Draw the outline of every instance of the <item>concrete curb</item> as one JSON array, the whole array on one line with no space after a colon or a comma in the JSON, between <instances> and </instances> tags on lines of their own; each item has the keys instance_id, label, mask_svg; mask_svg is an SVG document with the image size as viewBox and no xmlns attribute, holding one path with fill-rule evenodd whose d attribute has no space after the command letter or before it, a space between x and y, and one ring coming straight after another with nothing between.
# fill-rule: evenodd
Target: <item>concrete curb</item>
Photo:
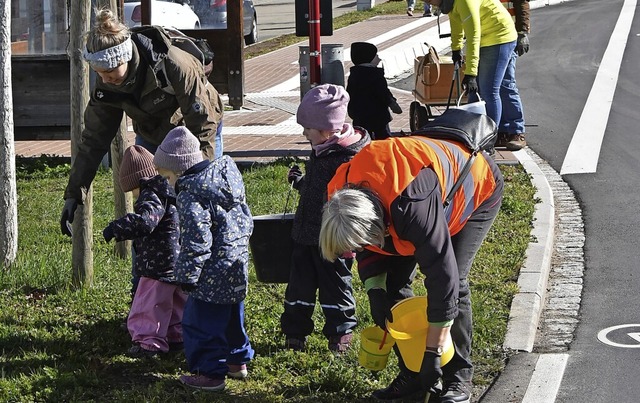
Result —
<instances>
[{"instance_id":1,"label":"concrete curb","mask_svg":"<svg viewBox=\"0 0 640 403\"><path fill-rule=\"evenodd\" d=\"M513 299L503 347L508 350L532 352L538 325L545 298L548 277L551 266L551 256L553 252L555 211L552 190L544 174L528 153L527 150L521 150L513 153L531 177L531 182L536 188L535 197L540 200L536 207L531 235L534 239L527 247L525 261L518 278L518 285L520 290Z\"/></svg>"}]
</instances>

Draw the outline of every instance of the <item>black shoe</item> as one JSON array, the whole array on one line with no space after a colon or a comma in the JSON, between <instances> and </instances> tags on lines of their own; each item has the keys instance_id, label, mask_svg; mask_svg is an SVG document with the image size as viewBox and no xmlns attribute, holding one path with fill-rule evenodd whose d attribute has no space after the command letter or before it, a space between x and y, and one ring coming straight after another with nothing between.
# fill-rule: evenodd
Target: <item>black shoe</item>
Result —
<instances>
[{"instance_id":1,"label":"black shoe","mask_svg":"<svg viewBox=\"0 0 640 403\"><path fill-rule=\"evenodd\" d=\"M184 350L184 342L168 342L169 352L179 352Z\"/></svg>"},{"instance_id":2,"label":"black shoe","mask_svg":"<svg viewBox=\"0 0 640 403\"><path fill-rule=\"evenodd\" d=\"M470 394L462 383L458 382L453 382L445 384L445 385L441 395L440 396L440 403L470 403Z\"/></svg>"},{"instance_id":3,"label":"black shoe","mask_svg":"<svg viewBox=\"0 0 640 403\"><path fill-rule=\"evenodd\" d=\"M137 344L134 344L126 353L127 356L133 358L145 358L154 359L160 357L161 351L156 351L144 349L144 348Z\"/></svg>"},{"instance_id":4,"label":"black shoe","mask_svg":"<svg viewBox=\"0 0 640 403\"><path fill-rule=\"evenodd\" d=\"M304 351L306 348L306 344L305 339L293 338L294 337L290 338L285 339L285 348L288 349L295 351Z\"/></svg>"},{"instance_id":5,"label":"black shoe","mask_svg":"<svg viewBox=\"0 0 640 403\"><path fill-rule=\"evenodd\" d=\"M391 383L388 387L373 392L372 397L378 400L389 401L393 401L400 400L404 401L409 400L421 400L423 401L426 394L421 385L420 380L417 374L414 375L401 372Z\"/></svg>"}]
</instances>

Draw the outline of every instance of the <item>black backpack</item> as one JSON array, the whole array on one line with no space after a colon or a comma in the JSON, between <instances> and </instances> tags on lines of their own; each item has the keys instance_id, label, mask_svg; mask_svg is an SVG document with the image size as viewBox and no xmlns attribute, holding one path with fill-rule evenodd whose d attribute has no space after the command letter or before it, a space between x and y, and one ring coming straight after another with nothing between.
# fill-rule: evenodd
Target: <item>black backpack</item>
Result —
<instances>
[{"instance_id":1,"label":"black backpack","mask_svg":"<svg viewBox=\"0 0 640 403\"><path fill-rule=\"evenodd\" d=\"M206 76L208 77L213 70L214 52L206 39L193 38L174 28L164 27L164 31L171 41L171 44L189 53L202 62Z\"/></svg>"},{"instance_id":2,"label":"black backpack","mask_svg":"<svg viewBox=\"0 0 640 403\"><path fill-rule=\"evenodd\" d=\"M445 207L449 205L455 194L462 184L462 180L469 174L473 163L478 153L482 151L491 149L495 143L498 130L496 123L487 115L475 113L460 109L452 108L448 108L443 114L438 116L419 129L409 134L412 136L420 136L434 139L455 141L463 143L469 150L471 154L461 171L460 175L449 193L443 201Z\"/></svg>"}]
</instances>

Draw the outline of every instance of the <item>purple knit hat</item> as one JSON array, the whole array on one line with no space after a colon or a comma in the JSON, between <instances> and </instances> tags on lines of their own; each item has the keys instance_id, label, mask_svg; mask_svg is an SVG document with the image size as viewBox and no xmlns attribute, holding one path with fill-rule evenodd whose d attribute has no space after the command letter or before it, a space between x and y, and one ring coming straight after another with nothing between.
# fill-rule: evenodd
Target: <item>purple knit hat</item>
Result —
<instances>
[{"instance_id":1,"label":"purple knit hat","mask_svg":"<svg viewBox=\"0 0 640 403\"><path fill-rule=\"evenodd\" d=\"M128 192L140 187L139 179L153 177L158 174L153 162L155 156L143 147L138 145L134 145L127 148L124 153L123 159L120 166L119 176L120 186L124 192Z\"/></svg>"},{"instance_id":2,"label":"purple knit hat","mask_svg":"<svg viewBox=\"0 0 640 403\"><path fill-rule=\"evenodd\" d=\"M338 131L342 129L347 113L347 106L350 99L348 94L342 86L330 84L324 84L310 89L304 96L297 110L297 122L305 128L310 128L320 130Z\"/></svg>"},{"instance_id":3,"label":"purple knit hat","mask_svg":"<svg viewBox=\"0 0 640 403\"><path fill-rule=\"evenodd\" d=\"M185 126L178 126L170 131L157 149L153 161L157 167L165 169L180 174L205 159L200 148L200 142Z\"/></svg>"}]
</instances>

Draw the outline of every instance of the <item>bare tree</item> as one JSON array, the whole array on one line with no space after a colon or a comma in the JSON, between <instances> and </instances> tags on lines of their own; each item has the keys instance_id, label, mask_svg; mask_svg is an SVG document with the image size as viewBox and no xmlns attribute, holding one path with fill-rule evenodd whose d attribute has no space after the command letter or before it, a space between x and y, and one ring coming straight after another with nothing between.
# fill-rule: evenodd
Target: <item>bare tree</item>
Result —
<instances>
[{"instance_id":1,"label":"bare tree","mask_svg":"<svg viewBox=\"0 0 640 403\"><path fill-rule=\"evenodd\" d=\"M17 196L15 172L15 159L13 113L11 74L11 36L10 0L0 0L0 88L0 120L2 124L1 148L0 153L0 257L3 261L4 267L8 267L16 258L18 243L17 205Z\"/></svg>"},{"instance_id":2,"label":"bare tree","mask_svg":"<svg viewBox=\"0 0 640 403\"><path fill-rule=\"evenodd\" d=\"M70 6L70 36L69 51L71 70L71 140L72 164L77 152L77 148L81 138L81 134L84 127L84 110L89 100L89 69L82 57L83 42L84 34L89 30L90 7L92 2L86 1L71 1ZM93 281L93 259L92 246L93 242L92 201L93 185L88 190L83 205L78 206L73 223L72 252L72 284L77 287L89 287Z\"/></svg>"}]
</instances>

